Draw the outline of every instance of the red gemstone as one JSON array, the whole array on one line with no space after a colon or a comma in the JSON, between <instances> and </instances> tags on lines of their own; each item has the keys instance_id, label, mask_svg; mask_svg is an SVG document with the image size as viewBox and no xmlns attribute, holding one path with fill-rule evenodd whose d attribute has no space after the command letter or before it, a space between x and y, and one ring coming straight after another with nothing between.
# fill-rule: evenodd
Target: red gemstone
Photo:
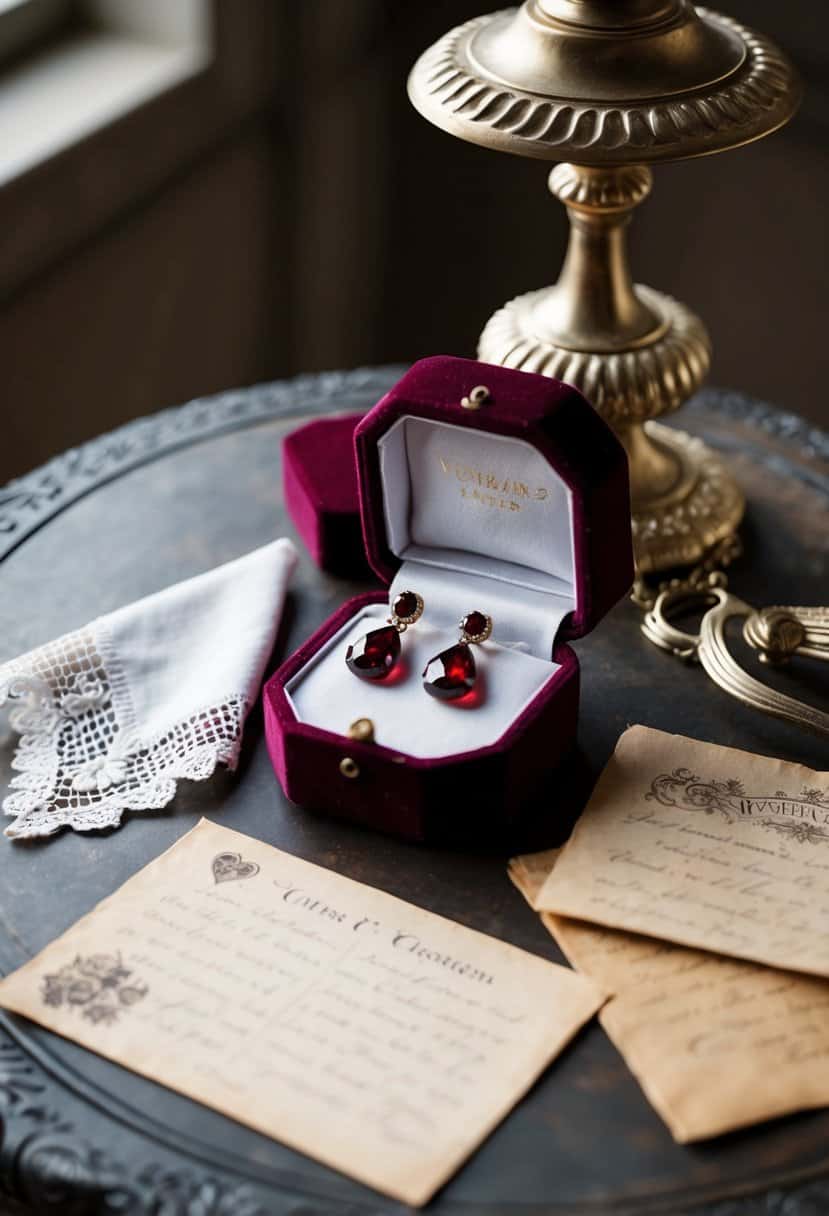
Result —
<instances>
[{"instance_id":1,"label":"red gemstone","mask_svg":"<svg viewBox=\"0 0 829 1216\"><path fill-rule=\"evenodd\" d=\"M393 626L386 626L370 632L348 647L346 655L346 664L355 675L364 680L379 680L388 676L399 658L401 651L400 635Z\"/></svg>"},{"instance_id":2,"label":"red gemstone","mask_svg":"<svg viewBox=\"0 0 829 1216\"><path fill-rule=\"evenodd\" d=\"M487 632L489 623L486 615L479 612L472 612L464 617L460 624L461 629L468 637L473 638L483 634Z\"/></svg>"},{"instance_id":3,"label":"red gemstone","mask_svg":"<svg viewBox=\"0 0 829 1216\"><path fill-rule=\"evenodd\" d=\"M423 672L424 687L429 694L442 700L452 700L463 696L473 688L476 680L476 665L470 646L465 643L457 643L430 660Z\"/></svg>"},{"instance_id":4,"label":"red gemstone","mask_svg":"<svg viewBox=\"0 0 829 1216\"><path fill-rule=\"evenodd\" d=\"M396 597L392 605L392 613L400 619L405 620L415 615L418 608L418 598L415 593L409 591L405 591Z\"/></svg>"}]
</instances>

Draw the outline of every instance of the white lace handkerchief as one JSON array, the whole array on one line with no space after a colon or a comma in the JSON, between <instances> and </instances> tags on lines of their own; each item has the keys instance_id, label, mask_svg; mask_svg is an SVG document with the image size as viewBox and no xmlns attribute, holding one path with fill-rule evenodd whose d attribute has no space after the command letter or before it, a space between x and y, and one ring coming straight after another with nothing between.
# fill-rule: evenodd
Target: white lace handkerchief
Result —
<instances>
[{"instance_id":1,"label":"white lace handkerchief","mask_svg":"<svg viewBox=\"0 0 829 1216\"><path fill-rule=\"evenodd\" d=\"M286 589L298 556L291 542L284 538L232 562L136 602L0 667L0 705L11 700L10 724L21 736L12 764L16 772L2 809L15 819L4 834L16 838L50 835L65 826L81 831L118 826L125 810L161 809L173 799L178 779L200 780L209 777L220 762L233 769L237 763L245 718L255 699L277 633Z\"/></svg>"}]
</instances>

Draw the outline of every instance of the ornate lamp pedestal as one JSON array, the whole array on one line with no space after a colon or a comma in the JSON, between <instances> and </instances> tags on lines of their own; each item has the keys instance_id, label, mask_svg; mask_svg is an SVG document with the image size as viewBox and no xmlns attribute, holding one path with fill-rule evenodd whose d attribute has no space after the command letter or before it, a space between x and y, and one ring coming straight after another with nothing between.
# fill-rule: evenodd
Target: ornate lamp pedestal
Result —
<instances>
[{"instance_id":1,"label":"ornate lamp pedestal","mask_svg":"<svg viewBox=\"0 0 829 1216\"><path fill-rule=\"evenodd\" d=\"M527 0L520 8L477 18L447 34L418 60L409 79L410 100L427 119L459 138L512 153L560 163L550 172L549 189L567 207L571 228L569 246L557 285L516 298L493 315L480 337L480 359L557 377L577 386L620 435L630 459L635 553L639 575L700 561L730 544L743 513L743 495L723 466L703 443L652 420L679 407L702 383L710 362L710 342L702 322L679 301L630 280L624 233L634 207L650 193L652 162L704 155L748 143L784 125L796 108L801 90L790 63L768 40L724 17L681 0Z\"/></svg>"}]
</instances>

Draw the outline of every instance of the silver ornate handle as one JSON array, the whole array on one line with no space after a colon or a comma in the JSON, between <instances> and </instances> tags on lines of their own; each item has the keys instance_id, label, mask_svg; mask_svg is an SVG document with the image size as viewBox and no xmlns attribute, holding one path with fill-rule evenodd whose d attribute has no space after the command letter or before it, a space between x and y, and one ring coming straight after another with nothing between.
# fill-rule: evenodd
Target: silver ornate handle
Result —
<instances>
[{"instance_id":1,"label":"silver ornate handle","mask_svg":"<svg viewBox=\"0 0 829 1216\"><path fill-rule=\"evenodd\" d=\"M795 654L829 661L829 608L771 608L756 610L721 587L713 586L704 590L664 591L644 619L641 630L654 644L689 662L698 661L712 680L728 693L753 708L829 737L829 714L767 686L744 671L728 651L725 633L727 622L733 617L745 617L744 635L748 643L758 650L762 662L783 663ZM692 634L674 627L670 619L677 614L706 607L698 634Z\"/></svg>"}]
</instances>

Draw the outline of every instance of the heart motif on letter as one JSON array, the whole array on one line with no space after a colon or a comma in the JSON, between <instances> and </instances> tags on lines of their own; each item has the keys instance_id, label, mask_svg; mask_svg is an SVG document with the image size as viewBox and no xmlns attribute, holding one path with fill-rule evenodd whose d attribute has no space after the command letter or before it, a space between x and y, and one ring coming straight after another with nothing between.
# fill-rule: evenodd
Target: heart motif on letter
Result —
<instances>
[{"instance_id":1,"label":"heart motif on letter","mask_svg":"<svg viewBox=\"0 0 829 1216\"><path fill-rule=\"evenodd\" d=\"M255 876L259 870L258 864L243 860L239 853L229 852L224 852L215 856L212 863L212 870L215 882L218 883L243 879Z\"/></svg>"}]
</instances>

